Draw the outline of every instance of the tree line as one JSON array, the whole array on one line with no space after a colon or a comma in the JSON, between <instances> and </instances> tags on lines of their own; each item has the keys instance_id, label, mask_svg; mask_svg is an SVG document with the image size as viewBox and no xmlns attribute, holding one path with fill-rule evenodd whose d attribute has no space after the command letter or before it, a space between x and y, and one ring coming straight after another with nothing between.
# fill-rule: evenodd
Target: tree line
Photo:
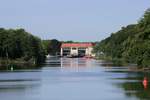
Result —
<instances>
[{"instance_id":1,"label":"tree line","mask_svg":"<svg viewBox=\"0 0 150 100\"><path fill-rule=\"evenodd\" d=\"M99 57L105 58L116 59L120 59L126 62L130 63L134 63L138 65L139 66L146 67L150 67L150 9L147 9L145 12L143 17L139 20L137 24L127 25L129 26L123 27L117 32L116 33L112 33L109 37L105 39L100 42L95 46L94 51Z\"/></svg>"},{"instance_id":2,"label":"tree line","mask_svg":"<svg viewBox=\"0 0 150 100\"><path fill-rule=\"evenodd\" d=\"M32 61L37 64L43 62L45 58L45 51L40 38L37 37L27 32L23 29L8 29L0 28L0 60L9 60L7 59L12 60L21 59L23 61Z\"/></svg>"}]
</instances>

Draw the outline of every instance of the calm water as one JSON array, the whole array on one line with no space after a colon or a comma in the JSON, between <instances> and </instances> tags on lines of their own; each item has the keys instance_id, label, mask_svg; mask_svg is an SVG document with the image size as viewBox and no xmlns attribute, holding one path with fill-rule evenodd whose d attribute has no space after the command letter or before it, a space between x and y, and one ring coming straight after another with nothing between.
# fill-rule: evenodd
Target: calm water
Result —
<instances>
[{"instance_id":1,"label":"calm water","mask_svg":"<svg viewBox=\"0 0 150 100\"><path fill-rule=\"evenodd\" d=\"M149 73L136 72L132 72L128 71L128 67L110 66L110 64L105 62L89 59L79 58L81 59L61 58L62 59L56 58L52 58L45 63L41 69L23 70L16 71L10 72L0 72L0 96L2 100L118 100L150 100L150 87L144 88L142 84L143 77L150 77Z\"/></svg>"}]
</instances>

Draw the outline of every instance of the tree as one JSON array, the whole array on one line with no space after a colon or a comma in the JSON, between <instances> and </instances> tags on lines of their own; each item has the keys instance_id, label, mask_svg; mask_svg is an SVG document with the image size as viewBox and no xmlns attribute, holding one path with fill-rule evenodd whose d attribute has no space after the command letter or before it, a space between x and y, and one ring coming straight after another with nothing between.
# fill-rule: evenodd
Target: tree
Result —
<instances>
[{"instance_id":1,"label":"tree","mask_svg":"<svg viewBox=\"0 0 150 100\"><path fill-rule=\"evenodd\" d=\"M44 60L44 56L45 56L44 50L40 39L38 37L34 36L27 32L23 29L15 29L17 30L12 29L8 29L8 30L1 28L0 31L0 58L2 59L6 59L6 58L11 60L20 59L27 61L32 60L30 59L35 59L37 64L38 63L39 63Z\"/></svg>"},{"instance_id":2,"label":"tree","mask_svg":"<svg viewBox=\"0 0 150 100\"><path fill-rule=\"evenodd\" d=\"M111 34L111 36L101 41L94 49L95 52L102 52L107 56L111 57L113 59L117 58L118 59L123 59L128 62L131 63L135 63L139 65L140 66L146 67L150 67L150 9L148 9L145 13L141 20L137 23L139 24L131 25L126 26L128 27L122 27L122 29L115 33Z\"/></svg>"},{"instance_id":3,"label":"tree","mask_svg":"<svg viewBox=\"0 0 150 100\"><path fill-rule=\"evenodd\" d=\"M43 43L44 46L47 53L47 54L54 55L55 55L60 52L60 50L61 42L55 39L51 39L53 40L44 40Z\"/></svg>"}]
</instances>

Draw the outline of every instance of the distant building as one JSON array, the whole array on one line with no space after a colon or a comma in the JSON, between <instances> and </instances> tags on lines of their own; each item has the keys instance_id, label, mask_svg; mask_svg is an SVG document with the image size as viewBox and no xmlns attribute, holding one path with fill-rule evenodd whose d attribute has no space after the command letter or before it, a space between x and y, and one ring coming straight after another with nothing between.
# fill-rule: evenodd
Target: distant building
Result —
<instances>
[{"instance_id":1,"label":"distant building","mask_svg":"<svg viewBox=\"0 0 150 100\"><path fill-rule=\"evenodd\" d=\"M93 46L96 44L90 43L62 43L61 48L61 54L60 52L61 56L82 56L80 57L85 56L94 56L94 54L92 54Z\"/></svg>"}]
</instances>

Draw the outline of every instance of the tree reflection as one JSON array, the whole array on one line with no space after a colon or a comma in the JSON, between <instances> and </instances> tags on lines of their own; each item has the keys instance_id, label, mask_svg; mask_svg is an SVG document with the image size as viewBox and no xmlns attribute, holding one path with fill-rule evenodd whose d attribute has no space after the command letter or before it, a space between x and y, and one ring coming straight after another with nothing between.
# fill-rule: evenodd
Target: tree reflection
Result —
<instances>
[{"instance_id":1,"label":"tree reflection","mask_svg":"<svg viewBox=\"0 0 150 100\"><path fill-rule=\"evenodd\" d=\"M120 88L121 88L125 91L125 95L129 97L135 96L136 97L140 99L141 100L150 98L150 86L148 84L149 84L147 80L147 84L142 84L144 83L142 82L146 80L145 79L148 80L149 80L148 78L150 75L150 74L146 74L148 75L146 76L145 77L143 81L143 76L145 74L141 73L137 73L139 74L133 74L135 75L134 78L132 73L132 75L130 74L127 75L127 77L122 79L124 81L116 85Z\"/></svg>"}]
</instances>

